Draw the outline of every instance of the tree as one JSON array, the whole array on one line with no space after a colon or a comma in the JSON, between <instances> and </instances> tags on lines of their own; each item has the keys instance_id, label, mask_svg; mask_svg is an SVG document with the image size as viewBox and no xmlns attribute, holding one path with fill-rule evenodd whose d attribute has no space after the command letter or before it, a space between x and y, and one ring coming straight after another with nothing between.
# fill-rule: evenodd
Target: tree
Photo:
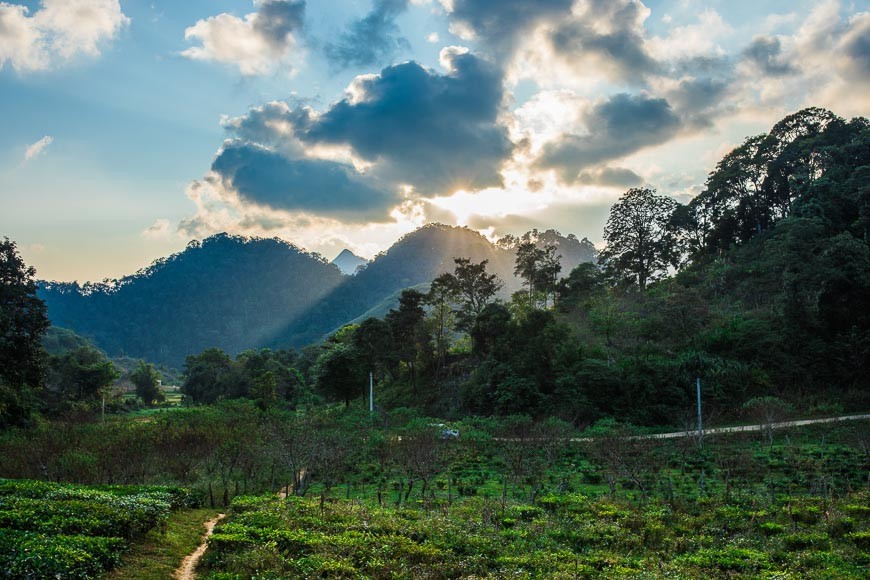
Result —
<instances>
[{"instance_id":1,"label":"tree","mask_svg":"<svg viewBox=\"0 0 870 580\"><path fill-rule=\"evenodd\" d=\"M599 256L599 262L613 279L618 282L635 284L643 291L650 282L665 275L668 267L673 264L676 254L673 234L668 226L671 216L677 205L673 199L655 194L655 190L644 188L632 188L611 208L604 232L606 247Z\"/></svg>"},{"instance_id":2,"label":"tree","mask_svg":"<svg viewBox=\"0 0 870 580\"><path fill-rule=\"evenodd\" d=\"M514 274L523 278L528 289L529 306L535 308L539 301L536 295L536 291L543 295L544 308L547 307L548 296L555 294L558 275L561 270L560 260L562 256L557 254L557 247L553 244L546 244L542 249L533 241L530 234L526 234L523 241L516 246L516 256Z\"/></svg>"},{"instance_id":3,"label":"tree","mask_svg":"<svg viewBox=\"0 0 870 580\"><path fill-rule=\"evenodd\" d=\"M486 268L488 259L476 264L465 258L454 258L456 266L453 275L455 289L460 301L460 307L458 313L458 325L461 330L471 331L477 317L492 300L503 285L502 281L494 274L488 274Z\"/></svg>"},{"instance_id":4,"label":"tree","mask_svg":"<svg viewBox=\"0 0 870 580\"><path fill-rule=\"evenodd\" d=\"M562 256L556 253L557 249L555 245L547 244L541 252L541 257L537 273L537 286L544 296L544 308L547 308L548 301L548 297L552 296L554 304L559 277L562 267L560 261Z\"/></svg>"},{"instance_id":5,"label":"tree","mask_svg":"<svg viewBox=\"0 0 870 580\"><path fill-rule=\"evenodd\" d=\"M155 402L161 402L165 400L165 396L159 385L161 378L161 374L155 370L154 365L140 360L136 369L131 373L130 378L136 388L136 393L146 406L150 406Z\"/></svg>"},{"instance_id":6,"label":"tree","mask_svg":"<svg viewBox=\"0 0 870 580\"><path fill-rule=\"evenodd\" d=\"M365 370L360 367L358 356L352 346L339 343L324 352L318 359L315 369L315 379L317 388L327 395L345 402L345 406L349 406L350 400L355 398L361 394L365 385Z\"/></svg>"},{"instance_id":7,"label":"tree","mask_svg":"<svg viewBox=\"0 0 870 580\"><path fill-rule=\"evenodd\" d=\"M51 362L52 378L52 387L66 402L93 403L106 394L107 389L119 375L112 362L100 351L91 347L81 347L61 357L53 357Z\"/></svg>"},{"instance_id":8,"label":"tree","mask_svg":"<svg viewBox=\"0 0 870 580\"><path fill-rule=\"evenodd\" d=\"M769 445L773 447L773 433L778 423L785 421L788 416L792 411L792 406L785 401L773 396L754 397L744 403L741 408L748 416L759 423L762 434L768 441Z\"/></svg>"},{"instance_id":9,"label":"tree","mask_svg":"<svg viewBox=\"0 0 870 580\"><path fill-rule=\"evenodd\" d=\"M381 377L394 374L397 365L396 350L392 332L389 324L382 319L371 317L361 322L355 329L351 338L351 344L363 369Z\"/></svg>"},{"instance_id":10,"label":"tree","mask_svg":"<svg viewBox=\"0 0 870 580\"><path fill-rule=\"evenodd\" d=\"M0 428L27 423L37 407L36 393L43 387L45 379L45 356L41 341L41 337L50 324L47 317L45 304L37 296L37 285L34 279L35 269L26 265L18 253L14 242L6 238L0 243Z\"/></svg>"},{"instance_id":11,"label":"tree","mask_svg":"<svg viewBox=\"0 0 870 580\"><path fill-rule=\"evenodd\" d=\"M272 406L277 400L277 381L273 372L267 371L254 379L253 384L251 388L250 395L260 409L265 410Z\"/></svg>"},{"instance_id":12,"label":"tree","mask_svg":"<svg viewBox=\"0 0 870 580\"><path fill-rule=\"evenodd\" d=\"M387 314L385 319L392 333L394 344L399 360L405 363L408 367L413 389L416 393L416 361L420 352L419 344L422 327L421 326L425 318L425 313L423 306L425 295L415 289L406 289L401 292L398 309L391 309Z\"/></svg>"},{"instance_id":13,"label":"tree","mask_svg":"<svg viewBox=\"0 0 870 580\"><path fill-rule=\"evenodd\" d=\"M543 259L543 252L532 240L520 242L516 247L516 254L514 275L523 278L525 284L528 288L529 305L534 307L534 295L535 285L539 277L539 272L540 264Z\"/></svg>"},{"instance_id":14,"label":"tree","mask_svg":"<svg viewBox=\"0 0 870 580\"><path fill-rule=\"evenodd\" d=\"M453 314L452 305L458 298L455 279L452 274L445 273L434 279L426 296L426 303L432 308L431 312L434 319L436 356L439 368L445 364L449 333L453 322Z\"/></svg>"},{"instance_id":15,"label":"tree","mask_svg":"<svg viewBox=\"0 0 870 580\"><path fill-rule=\"evenodd\" d=\"M231 375L233 368L233 362L229 355L217 348L210 348L197 355L190 355L185 359L184 372L185 378L181 388L182 392L187 396L191 398L194 403L213 403L226 394L226 378Z\"/></svg>"}]
</instances>

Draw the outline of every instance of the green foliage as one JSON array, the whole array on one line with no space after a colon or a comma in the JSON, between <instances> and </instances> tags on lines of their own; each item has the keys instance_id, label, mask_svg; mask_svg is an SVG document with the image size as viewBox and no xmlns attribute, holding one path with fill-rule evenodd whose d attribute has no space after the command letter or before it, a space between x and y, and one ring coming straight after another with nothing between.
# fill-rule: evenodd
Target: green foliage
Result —
<instances>
[{"instance_id":1,"label":"green foliage","mask_svg":"<svg viewBox=\"0 0 870 580\"><path fill-rule=\"evenodd\" d=\"M135 372L131 373L130 378L136 388L136 394L146 406L150 406L156 402L161 402L165 400L165 396L163 392L159 387L161 377L152 364L148 364L140 360Z\"/></svg>"},{"instance_id":2,"label":"green foliage","mask_svg":"<svg viewBox=\"0 0 870 580\"><path fill-rule=\"evenodd\" d=\"M37 285L34 279L35 270L25 264L18 253L16 243L5 237L0 243L0 429L15 425L25 425L30 422L37 408L36 396L42 388L45 380L45 355L41 342L42 335L49 326L45 304L37 296Z\"/></svg>"},{"instance_id":3,"label":"green foliage","mask_svg":"<svg viewBox=\"0 0 870 580\"><path fill-rule=\"evenodd\" d=\"M50 404L56 412L82 405L86 407L95 407L102 397L106 396L111 385L120 375L111 361L107 359L104 353L90 346L85 346L59 356L51 357L50 364L49 389L55 400Z\"/></svg>"},{"instance_id":4,"label":"green foliage","mask_svg":"<svg viewBox=\"0 0 870 580\"><path fill-rule=\"evenodd\" d=\"M338 286L345 277L324 259L278 239L248 238L219 234L200 241L191 241L184 251L158 260L136 274L102 284L86 284L51 282L42 284L39 295L46 300L52 322L92 338L96 345L113 356L124 353L151 361L180 366L186 355L214 347L236 354L248 348L270 346L270 340Z\"/></svg>"},{"instance_id":5,"label":"green foliage","mask_svg":"<svg viewBox=\"0 0 870 580\"><path fill-rule=\"evenodd\" d=\"M450 505L442 503L427 511L412 512L340 500L325 503L315 498L243 498L227 522L215 529L204 563L209 578L315 576L514 577L558 577L630 575L654 577L735 576L739 577L828 575L861 578L862 570L857 558L860 547L847 540L828 540L821 523L812 531L795 533L780 538L753 530L749 524L753 517L750 504L710 505L702 511L661 503L637 504L567 494L541 496L538 506L474 498ZM764 518L787 518L784 505L768 511Z\"/></svg>"},{"instance_id":6,"label":"green foliage","mask_svg":"<svg viewBox=\"0 0 870 580\"><path fill-rule=\"evenodd\" d=\"M656 195L654 190L643 188L635 188L628 190L612 208L603 233L607 246L599 255L599 262L611 278L618 283L636 284L643 291L651 281L663 276L674 261L675 251L675 239L668 225L677 203L670 198Z\"/></svg>"},{"instance_id":7,"label":"green foliage","mask_svg":"<svg viewBox=\"0 0 870 580\"><path fill-rule=\"evenodd\" d=\"M165 524L171 508L186 503L189 493L182 489L150 487L107 487L97 488L22 480L0 480L0 575L12 578L38 577L93 578L118 565L132 538Z\"/></svg>"},{"instance_id":8,"label":"green foliage","mask_svg":"<svg viewBox=\"0 0 870 580\"><path fill-rule=\"evenodd\" d=\"M249 398L257 400L264 409L281 399L293 406L306 398L307 390L305 378L295 365L301 362L293 350L272 350L268 349L243 351L234 359L221 350L213 348L187 357L184 369L184 381L181 386L182 391L194 404L210 404L222 399Z\"/></svg>"},{"instance_id":9,"label":"green foliage","mask_svg":"<svg viewBox=\"0 0 870 580\"><path fill-rule=\"evenodd\" d=\"M361 366L355 350L350 345L342 344L336 344L324 352L318 359L314 372L316 387L332 399L343 400L346 406L350 405L350 400L356 398L362 394L366 383L366 372Z\"/></svg>"}]
</instances>

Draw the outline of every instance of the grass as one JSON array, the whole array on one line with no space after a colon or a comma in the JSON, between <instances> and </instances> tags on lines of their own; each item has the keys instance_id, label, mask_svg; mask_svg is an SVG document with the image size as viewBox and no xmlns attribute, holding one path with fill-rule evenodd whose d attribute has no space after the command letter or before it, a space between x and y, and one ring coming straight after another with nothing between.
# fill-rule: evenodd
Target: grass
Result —
<instances>
[{"instance_id":1,"label":"grass","mask_svg":"<svg viewBox=\"0 0 870 580\"><path fill-rule=\"evenodd\" d=\"M216 515L218 510L210 509L183 509L173 512L169 519L165 533L155 530L150 531L146 536L132 546L129 552L123 557L121 565L105 577L108 579L122 579L135 578L141 580L162 580L170 577L185 557L197 548L205 531L202 524Z\"/></svg>"}]
</instances>

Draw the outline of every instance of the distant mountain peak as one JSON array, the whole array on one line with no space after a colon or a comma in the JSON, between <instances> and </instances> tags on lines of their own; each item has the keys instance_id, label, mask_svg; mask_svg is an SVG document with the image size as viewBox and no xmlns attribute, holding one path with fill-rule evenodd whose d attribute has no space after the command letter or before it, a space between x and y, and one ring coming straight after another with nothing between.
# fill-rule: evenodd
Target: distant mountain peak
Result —
<instances>
[{"instance_id":1,"label":"distant mountain peak","mask_svg":"<svg viewBox=\"0 0 870 580\"><path fill-rule=\"evenodd\" d=\"M363 258L356 255L348 249L343 249L331 262L340 269L344 274L353 275L357 272L358 267L368 263L368 261Z\"/></svg>"}]
</instances>

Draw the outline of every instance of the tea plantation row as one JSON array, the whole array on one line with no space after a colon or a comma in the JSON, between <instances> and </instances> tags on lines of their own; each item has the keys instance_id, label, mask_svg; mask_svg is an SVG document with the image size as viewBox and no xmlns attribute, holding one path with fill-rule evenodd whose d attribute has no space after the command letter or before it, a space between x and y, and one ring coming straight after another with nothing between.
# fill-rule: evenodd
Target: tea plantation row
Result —
<instances>
[{"instance_id":1,"label":"tea plantation row","mask_svg":"<svg viewBox=\"0 0 870 580\"><path fill-rule=\"evenodd\" d=\"M818 498L785 498L773 504L757 501L740 503L705 500L691 506L676 506L660 501L641 503L589 497L579 494L550 495L539 498L535 505L505 504L495 499L473 498L452 505L442 502L417 505L417 509L391 509L354 501L311 498L238 497L233 501L231 517L214 531L205 560L206 577L216 580L255 578L369 577L374 578L517 578L636 577L797 577L866 578L870 569L870 508L866 492L828 503Z\"/></svg>"},{"instance_id":2,"label":"tea plantation row","mask_svg":"<svg viewBox=\"0 0 870 580\"><path fill-rule=\"evenodd\" d=\"M148 531L165 525L171 510L196 503L194 498L186 489L154 486L83 486L24 480L0 480L0 578L93 578L118 565L130 542Z\"/></svg>"}]
</instances>

